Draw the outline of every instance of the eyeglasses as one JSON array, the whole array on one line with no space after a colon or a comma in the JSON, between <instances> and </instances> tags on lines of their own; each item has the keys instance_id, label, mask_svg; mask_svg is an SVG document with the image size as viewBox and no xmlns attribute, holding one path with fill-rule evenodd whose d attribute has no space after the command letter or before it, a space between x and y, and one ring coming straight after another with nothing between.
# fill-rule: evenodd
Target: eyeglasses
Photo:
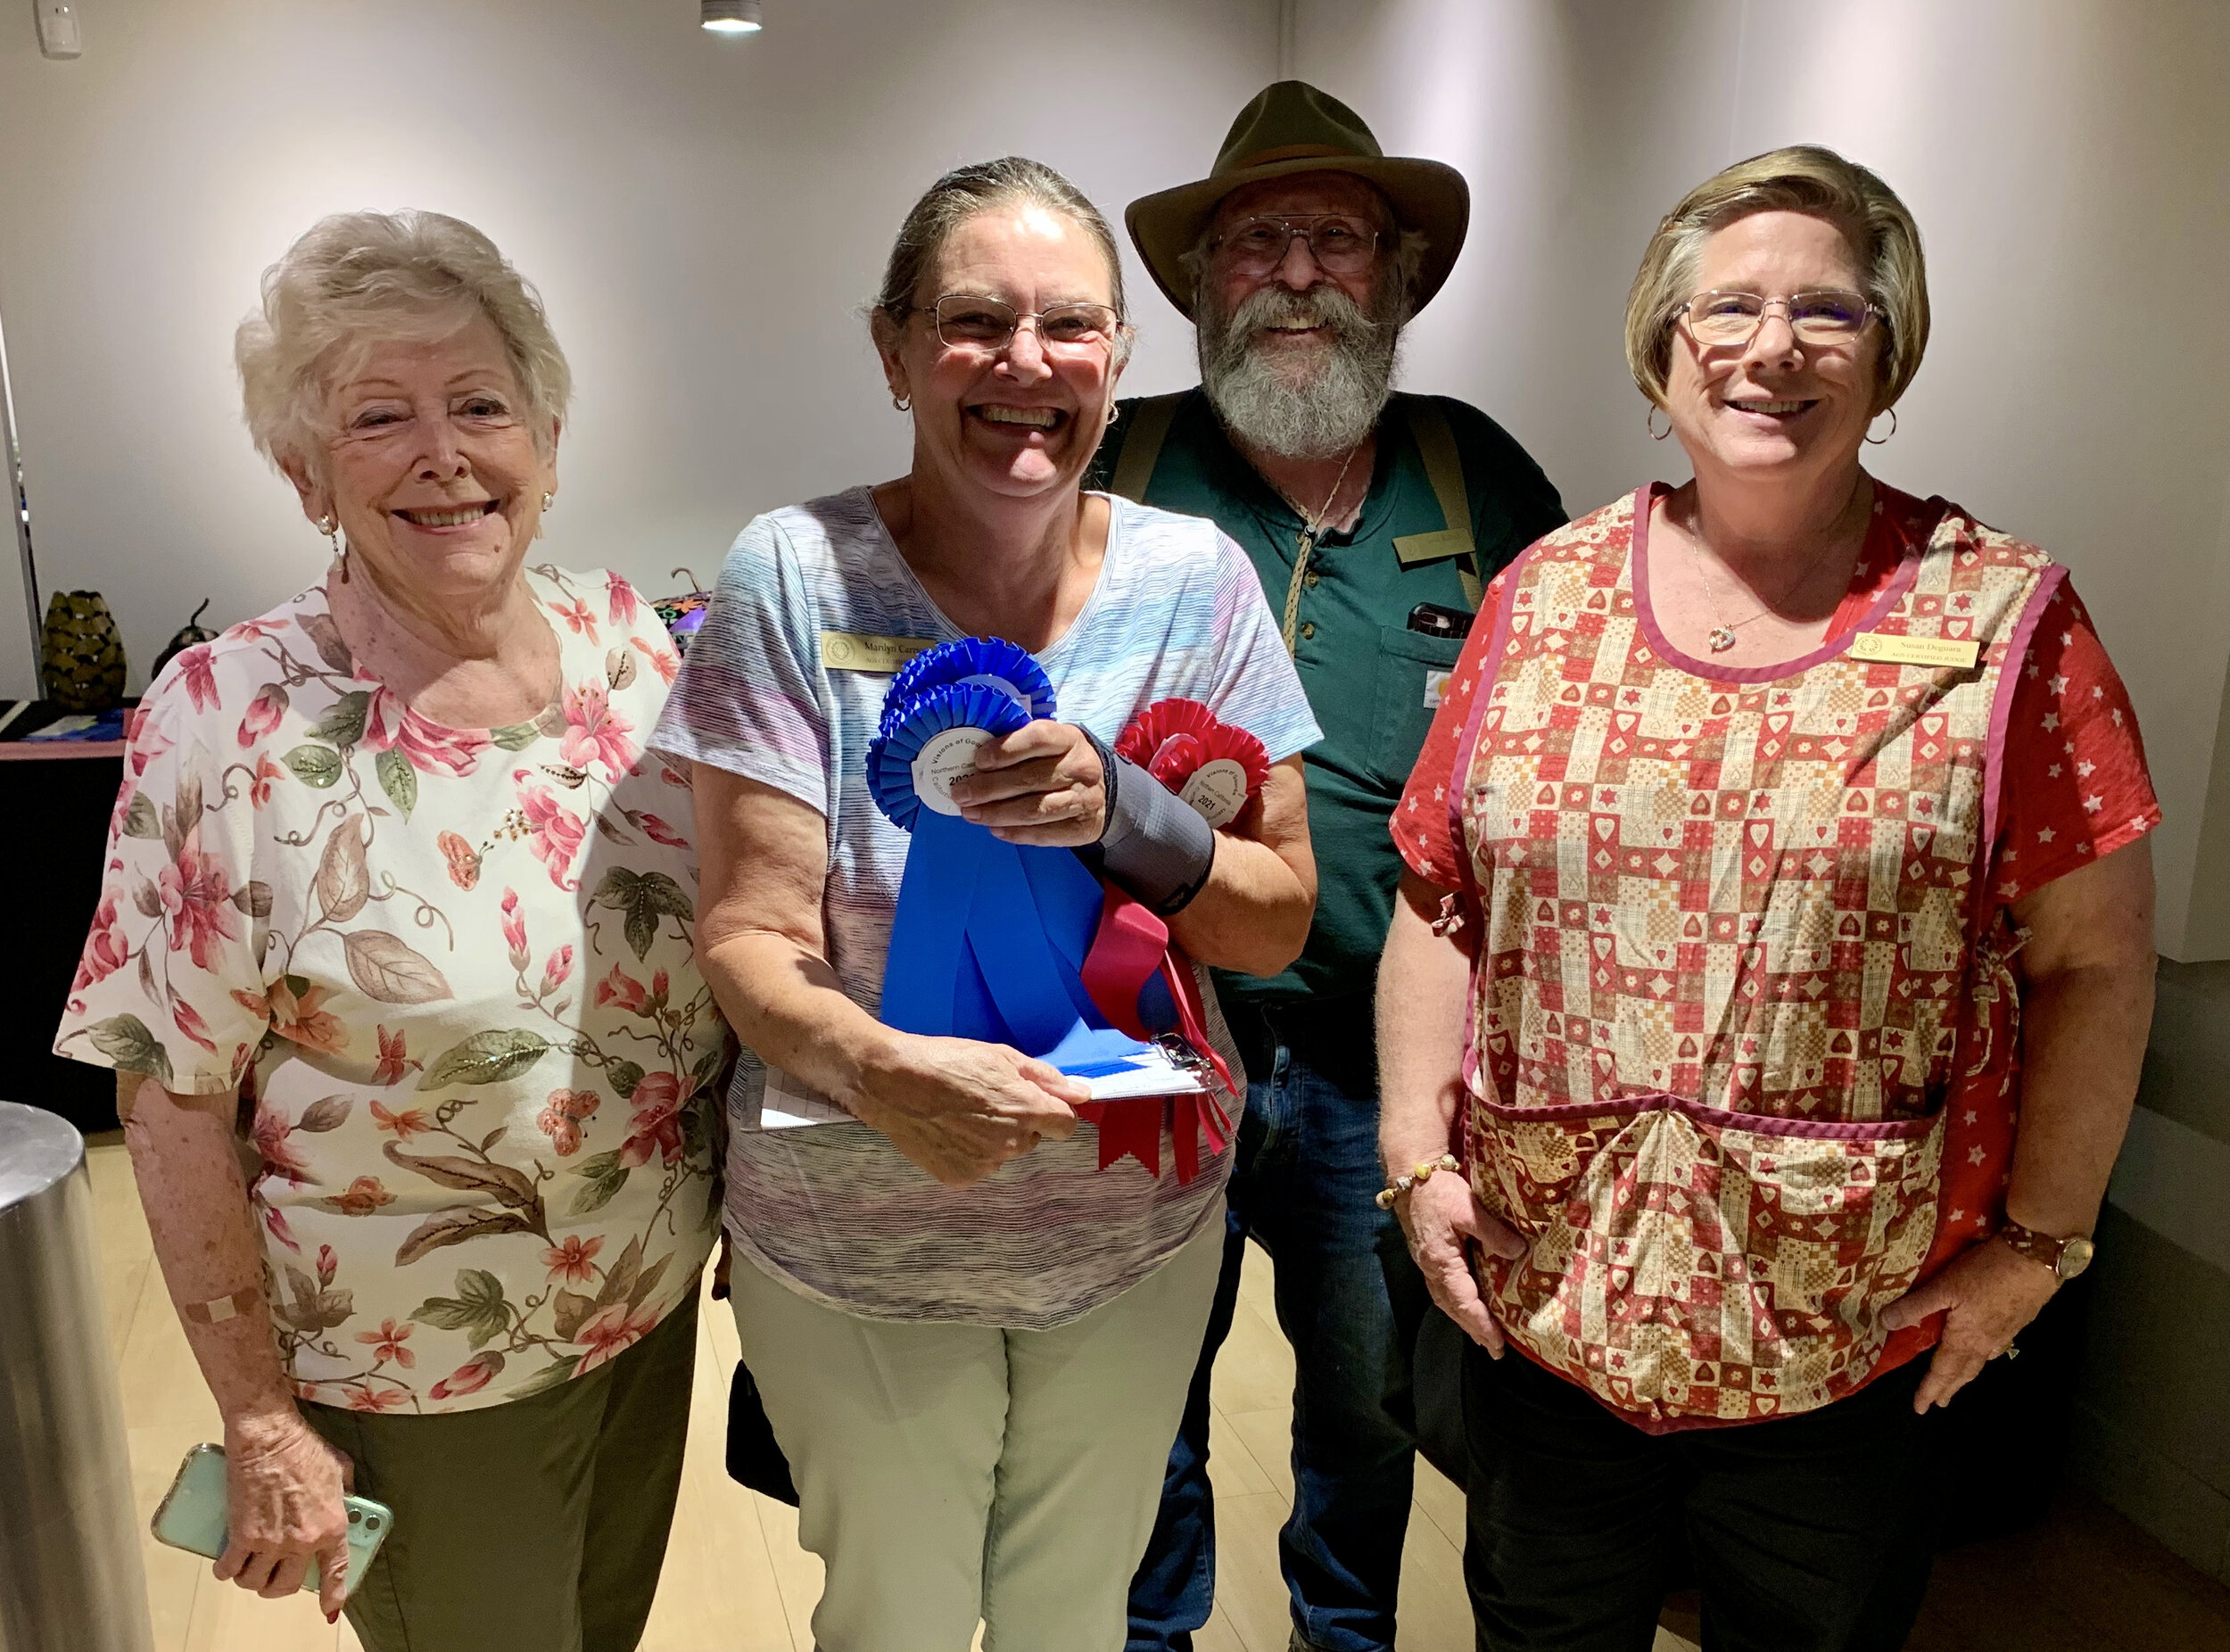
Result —
<instances>
[{"instance_id":1,"label":"eyeglasses","mask_svg":"<svg viewBox=\"0 0 2230 1652\"><path fill-rule=\"evenodd\" d=\"M1802 342L1815 344L1846 343L1858 336L1874 317L1883 313L1862 293L1829 290L1798 293L1781 300L1744 291L1712 290L1698 293L1673 311L1675 317L1685 315L1689 332L1698 343L1712 347L1748 345L1762 325L1769 306L1780 304L1794 335Z\"/></svg>"},{"instance_id":2,"label":"eyeglasses","mask_svg":"<svg viewBox=\"0 0 2230 1652\"><path fill-rule=\"evenodd\" d=\"M1214 241L1211 250L1226 260L1236 272L1251 275L1267 274L1284 261L1295 237L1306 239L1313 260L1329 275L1350 276L1366 272L1374 259L1381 232L1367 221L1342 213L1298 217L1264 217L1243 219Z\"/></svg>"},{"instance_id":3,"label":"eyeglasses","mask_svg":"<svg viewBox=\"0 0 2230 1652\"><path fill-rule=\"evenodd\" d=\"M929 307L916 307L930 316L933 327L941 343L949 347L963 345L995 351L1005 347L1023 321L1032 322L1041 348L1074 351L1112 343L1123 325L1112 307L1091 302L1059 303L1038 312L1020 312L1002 300L982 295L948 293Z\"/></svg>"}]
</instances>

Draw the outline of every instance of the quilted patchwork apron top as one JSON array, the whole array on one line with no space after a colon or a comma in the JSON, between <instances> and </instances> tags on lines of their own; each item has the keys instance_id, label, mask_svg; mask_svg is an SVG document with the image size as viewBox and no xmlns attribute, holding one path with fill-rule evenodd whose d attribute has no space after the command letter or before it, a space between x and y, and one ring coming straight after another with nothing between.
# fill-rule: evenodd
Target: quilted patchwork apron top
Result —
<instances>
[{"instance_id":1,"label":"quilted patchwork apron top","mask_svg":"<svg viewBox=\"0 0 2230 1652\"><path fill-rule=\"evenodd\" d=\"M1988 1227L1988 1217L1938 1222L1946 1155L1984 1167L1999 1203L2013 1134L2015 1016L2010 919L1983 887L2011 672L2062 573L2040 553L1932 500L1936 525L1853 632L1785 665L1730 669L1672 650L1648 610L1647 491L1589 516L1535 544L1507 577L1450 797L1483 920L1466 1053L1466 1158L1477 1194L1531 1243L1525 1257L1482 1266L1491 1308L1521 1349L1650 1430L1805 1411L1844 1395L1934 1339L1882 1330L1880 1310ZM1912 638L1976 643L1974 665L1895 663Z\"/></svg>"}]
</instances>

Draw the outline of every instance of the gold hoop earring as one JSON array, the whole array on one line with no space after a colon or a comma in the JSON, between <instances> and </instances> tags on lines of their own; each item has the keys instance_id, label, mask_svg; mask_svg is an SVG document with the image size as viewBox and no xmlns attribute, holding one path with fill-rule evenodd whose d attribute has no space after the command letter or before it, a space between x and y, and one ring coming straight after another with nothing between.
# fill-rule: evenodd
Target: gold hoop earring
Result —
<instances>
[{"instance_id":1,"label":"gold hoop earring","mask_svg":"<svg viewBox=\"0 0 2230 1652\"><path fill-rule=\"evenodd\" d=\"M1886 435L1877 438L1871 434L1871 421L1870 420L1869 431L1864 439L1869 444L1879 445L1884 444L1896 434L1898 420L1896 408L1892 407L1885 410L1890 413L1892 423L1889 432Z\"/></svg>"},{"instance_id":2,"label":"gold hoop earring","mask_svg":"<svg viewBox=\"0 0 2230 1652\"><path fill-rule=\"evenodd\" d=\"M903 413L909 412L911 408L910 399L893 392L891 399L894 409Z\"/></svg>"},{"instance_id":3,"label":"gold hoop earring","mask_svg":"<svg viewBox=\"0 0 2230 1652\"><path fill-rule=\"evenodd\" d=\"M1670 435L1672 427L1669 415L1666 427L1661 431L1655 426L1655 417L1661 409L1659 405L1652 402L1645 417L1645 428L1648 430L1653 440L1661 442Z\"/></svg>"}]
</instances>

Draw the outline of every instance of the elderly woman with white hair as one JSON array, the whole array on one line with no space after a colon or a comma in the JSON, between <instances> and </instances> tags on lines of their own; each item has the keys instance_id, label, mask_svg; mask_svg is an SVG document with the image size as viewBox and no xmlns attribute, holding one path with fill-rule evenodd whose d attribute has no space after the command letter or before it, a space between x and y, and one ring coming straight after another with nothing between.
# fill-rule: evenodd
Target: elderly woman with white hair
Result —
<instances>
[{"instance_id":1,"label":"elderly woman with white hair","mask_svg":"<svg viewBox=\"0 0 2230 1652\"><path fill-rule=\"evenodd\" d=\"M698 1281L714 1234L714 1110L729 1039L692 960L695 880L688 777L642 751L679 664L654 616L619 575L526 566L558 490L556 455L570 375L537 297L483 234L449 217L355 213L321 221L271 269L236 349L251 430L334 551L319 583L177 659L152 687L133 728L102 899L56 1048L119 1070L120 1114L163 1274L225 1424L230 1539L215 1574L282 1598L318 1564L322 1607L340 1610L345 1487L392 1507L392 1534L345 1609L371 1652L632 1648L648 1614L678 1487L690 1388Z\"/></svg>"}]
</instances>

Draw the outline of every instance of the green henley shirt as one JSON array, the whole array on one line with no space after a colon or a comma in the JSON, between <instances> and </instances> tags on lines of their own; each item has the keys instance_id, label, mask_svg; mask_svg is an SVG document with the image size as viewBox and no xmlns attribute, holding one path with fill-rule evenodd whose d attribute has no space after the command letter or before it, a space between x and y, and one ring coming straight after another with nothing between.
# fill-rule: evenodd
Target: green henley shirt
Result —
<instances>
[{"instance_id":1,"label":"green henley shirt","mask_svg":"<svg viewBox=\"0 0 2230 1652\"><path fill-rule=\"evenodd\" d=\"M1419 603L1468 609L1456 558L1401 566L1393 540L1447 526L1400 396L1382 419L1370 490L1351 533L1326 533L1312 555L1299 603L1294 662L1325 738L1304 755L1309 820L1320 896L1306 947L1292 969L1268 979L1218 971L1218 987L1227 1003L1289 1002L1304 997L1365 999L1373 989L1401 865L1387 827L1431 723L1438 677L1456 664L1461 643L1408 630L1408 614ZM1175 413L1144 495L1146 504L1213 519L1252 559L1275 615L1282 616L1304 523L1235 449L1202 392L1193 389ZM1460 457L1483 579L1489 579L1528 544L1566 520L1556 489L1517 442L1480 410L1450 398L1433 398L1449 423ZM1097 456L1086 485L1104 488L1114 473L1131 420L1119 417Z\"/></svg>"}]
</instances>

